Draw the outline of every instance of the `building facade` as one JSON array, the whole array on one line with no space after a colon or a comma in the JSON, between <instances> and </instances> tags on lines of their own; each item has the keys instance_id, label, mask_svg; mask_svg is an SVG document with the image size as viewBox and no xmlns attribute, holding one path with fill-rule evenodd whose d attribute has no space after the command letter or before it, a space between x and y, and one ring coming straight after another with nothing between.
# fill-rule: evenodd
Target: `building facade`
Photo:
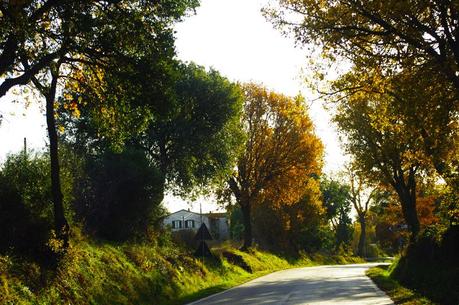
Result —
<instances>
[{"instance_id":1,"label":"building facade","mask_svg":"<svg viewBox=\"0 0 459 305\"><path fill-rule=\"evenodd\" d=\"M173 232L184 230L190 230L197 231L203 222L206 225L215 240L225 240L229 238L229 224L226 213L212 213L200 214L187 210L183 210L183 209L176 212L170 214L164 218L163 222L165 226L169 226Z\"/></svg>"}]
</instances>

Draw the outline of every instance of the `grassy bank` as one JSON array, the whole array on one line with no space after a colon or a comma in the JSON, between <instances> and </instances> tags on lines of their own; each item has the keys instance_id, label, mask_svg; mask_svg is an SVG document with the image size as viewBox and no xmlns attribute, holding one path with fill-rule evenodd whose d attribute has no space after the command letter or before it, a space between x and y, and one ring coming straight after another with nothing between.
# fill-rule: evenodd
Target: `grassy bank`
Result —
<instances>
[{"instance_id":1,"label":"grassy bank","mask_svg":"<svg viewBox=\"0 0 459 305\"><path fill-rule=\"evenodd\" d=\"M112 305L121 304L181 304L231 287L276 270L302 266L310 266L322 264L339 264L360 262L358 259L341 256L311 255L303 255L298 258L288 259L265 252L254 250L248 253L241 252L231 247L224 247L214 250L215 258L202 260L197 259L171 245L167 246L156 246L144 244L119 245L98 243L87 241L81 241L73 244L65 257L55 269L44 268L34 263L7 256L0 256L0 304L108 304Z\"/></svg>"},{"instance_id":2,"label":"grassy bank","mask_svg":"<svg viewBox=\"0 0 459 305\"><path fill-rule=\"evenodd\" d=\"M393 300L395 304L414 305L433 305L437 304L427 298L412 290L406 287L402 286L399 282L395 280L390 277L390 273L389 266L378 266L369 269L366 273L375 283L378 287L382 290Z\"/></svg>"}]
</instances>

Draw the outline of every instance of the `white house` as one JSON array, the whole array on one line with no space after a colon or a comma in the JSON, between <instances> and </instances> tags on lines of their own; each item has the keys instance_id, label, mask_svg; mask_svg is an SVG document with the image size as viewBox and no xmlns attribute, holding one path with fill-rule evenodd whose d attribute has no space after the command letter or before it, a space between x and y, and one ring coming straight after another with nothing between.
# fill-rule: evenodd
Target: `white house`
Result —
<instances>
[{"instance_id":1,"label":"white house","mask_svg":"<svg viewBox=\"0 0 459 305\"><path fill-rule=\"evenodd\" d=\"M172 231L188 230L192 230L197 231L203 222L204 222L215 240L224 240L229 238L229 223L226 213L211 213L201 214L186 210L183 209L176 212L172 213L165 217L163 221L164 225L171 227Z\"/></svg>"}]
</instances>

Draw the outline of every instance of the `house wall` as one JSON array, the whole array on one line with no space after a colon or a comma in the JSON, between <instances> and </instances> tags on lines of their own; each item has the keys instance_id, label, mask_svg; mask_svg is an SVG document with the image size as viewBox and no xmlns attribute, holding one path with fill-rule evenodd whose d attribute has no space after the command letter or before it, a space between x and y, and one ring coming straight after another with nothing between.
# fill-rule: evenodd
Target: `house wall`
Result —
<instances>
[{"instance_id":1,"label":"house wall","mask_svg":"<svg viewBox=\"0 0 459 305\"><path fill-rule=\"evenodd\" d=\"M201 216L198 214L190 211L182 210L171 214L164 218L163 222L165 226L166 225L170 226L173 232L181 230L185 230L185 220L195 220L195 226L193 230L197 231L201 225ZM229 226L226 217L214 217L210 220L208 216L202 214L202 220L206 225L209 230L212 234L214 238L217 238L221 240L229 239ZM177 220L182 221L182 228L172 228L172 222ZM216 232L212 232L214 227L218 230Z\"/></svg>"},{"instance_id":2,"label":"house wall","mask_svg":"<svg viewBox=\"0 0 459 305\"><path fill-rule=\"evenodd\" d=\"M198 230L201 225L201 217L199 214L184 210L182 210L165 217L164 222L163 220L164 225L169 225L172 229L172 231L176 231L185 229L185 221L188 220L194 220L195 222L195 226L194 230ZM182 221L182 228L172 228L172 221L175 221L178 220ZM202 221L207 225L205 226L209 227L209 220L206 216L202 215Z\"/></svg>"}]
</instances>

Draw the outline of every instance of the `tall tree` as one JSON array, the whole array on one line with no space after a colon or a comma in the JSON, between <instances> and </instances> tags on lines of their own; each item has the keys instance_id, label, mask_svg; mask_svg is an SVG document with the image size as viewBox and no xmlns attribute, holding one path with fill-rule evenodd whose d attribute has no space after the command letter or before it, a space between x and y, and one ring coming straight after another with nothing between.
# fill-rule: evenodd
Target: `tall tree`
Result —
<instances>
[{"instance_id":1,"label":"tall tree","mask_svg":"<svg viewBox=\"0 0 459 305\"><path fill-rule=\"evenodd\" d=\"M360 233L357 252L357 255L361 257L366 257L366 237L367 219L367 215L369 208L370 202L373 198L373 195L376 191L376 189L371 190L370 193L365 196L365 192L368 191L368 187L365 184L363 177L349 168L348 172L350 180L350 200L353 206L357 213L358 221L360 225Z\"/></svg>"},{"instance_id":2,"label":"tall tree","mask_svg":"<svg viewBox=\"0 0 459 305\"><path fill-rule=\"evenodd\" d=\"M321 164L322 145L319 139L315 136L312 122L308 116L301 97L291 98L270 91L254 84L244 85L245 99L243 118L243 123L247 136L245 147L237 162L237 169L228 182L229 187L241 208L243 214L244 230L244 241L243 250L252 246L252 209L254 205L263 203L265 197L279 205L298 202L304 193L309 176L320 172Z\"/></svg>"},{"instance_id":3,"label":"tall tree","mask_svg":"<svg viewBox=\"0 0 459 305\"><path fill-rule=\"evenodd\" d=\"M161 171L167 188L177 194L185 196L193 194L193 190L198 190L196 186L209 188L211 185L220 184L224 181L231 171L244 136L241 130L240 118L243 100L243 94L239 86L231 82L213 69L208 70L194 64L185 64L179 63L174 75L172 84L161 108L155 107L155 100L150 103L147 107L152 115L152 119L149 124L147 130L135 141L144 148ZM146 84L146 93L152 84Z\"/></svg>"},{"instance_id":4,"label":"tall tree","mask_svg":"<svg viewBox=\"0 0 459 305\"><path fill-rule=\"evenodd\" d=\"M371 180L392 186L398 195L405 220L414 238L420 230L416 209L416 176L423 170L428 169L425 162L421 147L422 141L418 135L406 126L395 109L390 106L391 99L384 95L356 94L340 101L335 118L339 128L346 136L347 141L346 146L347 151L354 156L354 165Z\"/></svg>"},{"instance_id":5,"label":"tall tree","mask_svg":"<svg viewBox=\"0 0 459 305\"><path fill-rule=\"evenodd\" d=\"M42 93L46 101L46 113L50 147L51 174L56 234L64 239L64 245L67 245L69 228L64 212L60 187L60 175L58 155L58 136L55 119L55 104L59 89L59 80L72 75L78 70L87 69L107 68L115 62L125 67L131 66L139 56L157 54L156 49L165 49L169 57L173 57L173 35L172 24L182 16L189 8L193 8L197 3L193 1L174 2L164 1L153 3L125 1L108 2L101 1L11 1L0 5L1 18L0 43L2 50L0 57L0 76L4 77L0 86L0 98L14 85L25 85L31 83ZM128 41L125 37L136 37Z\"/></svg>"},{"instance_id":6,"label":"tall tree","mask_svg":"<svg viewBox=\"0 0 459 305\"><path fill-rule=\"evenodd\" d=\"M59 72L61 68L62 61L59 61L50 68L50 79L49 84L44 84L35 76L32 77L32 81L36 87L45 98L46 104L46 117L48 136L50 144L49 151L50 156L51 188L53 201L54 225L56 236L62 239L64 248L67 248L69 235L69 225L64 212L63 199L61 188L60 170L58 144L58 136L56 126L56 121L54 109L56 98L56 94L59 76L60 76Z\"/></svg>"},{"instance_id":7,"label":"tall tree","mask_svg":"<svg viewBox=\"0 0 459 305\"><path fill-rule=\"evenodd\" d=\"M69 84L67 92L71 100L76 102L81 113L78 117L72 116L73 108L63 109L63 114L68 120L66 138L86 154L99 154L107 150L122 150L124 146L134 146L142 149L148 154L149 160L161 171L163 191L172 191L177 195L192 196L201 191L208 191L214 186L225 180L232 168L244 136L240 127L240 119L243 97L241 89L214 70L208 70L194 64L186 64L163 57L160 62L143 57L139 62L140 69L121 79L103 71L100 78L92 72L85 72L78 76L84 79L85 86L80 86L81 82ZM114 86L119 90L115 97L111 90Z\"/></svg>"},{"instance_id":8,"label":"tall tree","mask_svg":"<svg viewBox=\"0 0 459 305\"><path fill-rule=\"evenodd\" d=\"M459 188L458 161L458 152L459 75L459 44L458 3L454 1L379 1L366 2L350 0L328 1L319 1L279 0L279 8L266 10L267 16L279 27L294 35L297 41L304 44L313 43L320 45L324 56L332 61L351 60L357 79L346 88L341 87L335 92L368 93L368 83L372 88L372 92L391 96L394 100L393 106L397 108L406 125L413 130L417 129L423 140L423 150L438 173L449 184L452 201L450 208L451 222L457 222L458 208L456 202Z\"/></svg>"},{"instance_id":9,"label":"tall tree","mask_svg":"<svg viewBox=\"0 0 459 305\"><path fill-rule=\"evenodd\" d=\"M323 177L321 180L320 188L322 193L322 202L326 212L326 218L331 224L335 233L335 246L337 250L342 244L347 244L351 238L351 227L352 221L350 217L351 207L351 197L349 185L340 182L336 180Z\"/></svg>"}]
</instances>

